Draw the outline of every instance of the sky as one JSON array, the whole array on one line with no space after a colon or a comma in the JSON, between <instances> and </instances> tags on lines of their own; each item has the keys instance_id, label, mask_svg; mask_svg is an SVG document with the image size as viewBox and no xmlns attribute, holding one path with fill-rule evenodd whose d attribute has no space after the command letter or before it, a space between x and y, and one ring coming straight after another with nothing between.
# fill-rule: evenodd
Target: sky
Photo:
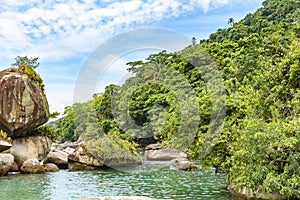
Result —
<instances>
[{"instance_id":1,"label":"sky","mask_svg":"<svg viewBox=\"0 0 300 200\"><path fill-rule=\"evenodd\" d=\"M102 92L110 83L121 84L129 75L126 70L126 62L144 59L150 54L166 49L170 51L180 50L194 37L198 40L208 38L210 34L221 28L225 28L229 26L227 22L231 17L238 21L248 13L252 13L261 6L263 0L121 0L14 0L1 0L0 5L0 70L8 68L17 56L39 57L40 65L36 70L43 78L45 85L45 91L51 112L57 111L63 112L65 106L71 105L78 101L84 101L91 97L93 93ZM84 84L82 78L90 82L84 87L77 87ZM175 42L179 44L176 46L171 44Z\"/></svg>"}]
</instances>

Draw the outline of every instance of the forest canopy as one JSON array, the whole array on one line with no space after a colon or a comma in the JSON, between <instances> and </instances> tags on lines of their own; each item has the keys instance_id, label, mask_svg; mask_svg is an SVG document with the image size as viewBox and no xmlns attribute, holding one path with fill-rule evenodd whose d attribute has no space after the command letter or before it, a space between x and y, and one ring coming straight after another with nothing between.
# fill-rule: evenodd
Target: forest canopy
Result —
<instances>
[{"instance_id":1,"label":"forest canopy","mask_svg":"<svg viewBox=\"0 0 300 200\"><path fill-rule=\"evenodd\" d=\"M231 19L229 28L220 29L198 44L191 45L179 52L171 53L164 51L151 55L144 61L135 61L128 63L129 69L135 76L128 79L122 86L112 85L107 86L105 92L94 96L94 100L84 103L77 103L66 108L64 116L55 123L55 132L61 140L75 140L113 134L119 136L122 140L141 148L148 144L158 142L184 150L188 151L193 159L200 160L203 167L213 166L219 172L228 174L228 183L241 187L245 186L254 192L260 191L285 195L300 198L300 31L300 2L296 0L265 0L262 7L254 13L247 14L239 23ZM207 139L212 130L216 137ZM208 80L216 80L209 84ZM222 114L226 107L226 115ZM209 150L203 154L204 149ZM216 85L220 86L212 89Z\"/></svg>"}]
</instances>

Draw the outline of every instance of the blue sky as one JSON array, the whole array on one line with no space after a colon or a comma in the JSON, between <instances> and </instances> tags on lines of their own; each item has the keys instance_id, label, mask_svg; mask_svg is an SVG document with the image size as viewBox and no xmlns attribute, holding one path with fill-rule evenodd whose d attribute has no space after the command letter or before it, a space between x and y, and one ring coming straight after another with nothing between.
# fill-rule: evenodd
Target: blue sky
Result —
<instances>
[{"instance_id":1,"label":"blue sky","mask_svg":"<svg viewBox=\"0 0 300 200\"><path fill-rule=\"evenodd\" d=\"M37 71L42 77L46 85L46 93L51 111L63 111L64 106L71 105L74 101L74 86L83 67L96 48L120 34L144 28L157 28L170 30L182 34L188 38L196 37L197 41L208 37L210 33L214 32L219 28L226 28L228 19L232 17L237 21L244 17L248 13L253 12L262 5L262 0L192 0L188 1L177 0L72 0L2 0L0 4L0 70L10 67L15 57L26 55L39 58L41 64ZM103 74L98 78L94 93L102 91L107 84L121 82L126 76L126 62L137 59L143 59L150 53L159 51L161 49L145 47L133 50L121 56L106 54L110 63L98 62L97 68L106 66Z\"/></svg>"}]
</instances>

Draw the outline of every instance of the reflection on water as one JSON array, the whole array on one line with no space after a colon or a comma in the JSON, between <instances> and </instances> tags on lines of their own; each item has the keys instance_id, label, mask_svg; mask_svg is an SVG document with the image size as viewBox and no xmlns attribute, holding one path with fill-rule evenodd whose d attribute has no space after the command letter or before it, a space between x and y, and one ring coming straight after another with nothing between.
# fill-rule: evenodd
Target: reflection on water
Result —
<instances>
[{"instance_id":1,"label":"reflection on water","mask_svg":"<svg viewBox=\"0 0 300 200\"><path fill-rule=\"evenodd\" d=\"M234 197L226 190L225 177L221 176L217 176L207 173L203 173L199 171L188 172L184 172L172 170L160 170L167 163L159 162L146 162L145 164L134 169L123 171L112 170L106 171L91 171L71 172L67 170L61 170L60 172L34 175L11 175L4 177L0 177L0 199L7 200L75 200L81 197L103 196L132 195L138 195L147 196L159 199L169 199L180 200L184 199L203 200L209 199L213 200L217 199L224 200L238 200Z\"/></svg>"}]
</instances>

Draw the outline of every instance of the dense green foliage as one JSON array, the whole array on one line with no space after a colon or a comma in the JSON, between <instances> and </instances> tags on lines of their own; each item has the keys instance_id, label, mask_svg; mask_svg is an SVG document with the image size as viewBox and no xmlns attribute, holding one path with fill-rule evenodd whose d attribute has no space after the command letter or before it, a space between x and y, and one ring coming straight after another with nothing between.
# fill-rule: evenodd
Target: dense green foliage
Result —
<instances>
[{"instance_id":1,"label":"dense green foliage","mask_svg":"<svg viewBox=\"0 0 300 200\"><path fill-rule=\"evenodd\" d=\"M128 63L129 69L135 76L128 79L123 86L109 85L104 92L89 102L66 107L65 116L56 123L56 131L62 140L76 140L80 138L89 138L98 137L102 134L120 137L124 143L131 142L137 143L141 146L155 142L161 142L166 145L189 151L193 159L200 159L203 167L214 166L218 172L228 173L228 182L237 186L245 186L254 192L260 191L281 194L300 198L300 37L300 2L296 0L265 0L262 7L253 14L249 14L239 22L235 22L232 18L228 20L229 28L221 29L210 35L209 39L203 40L198 44L194 44L177 53L168 53L164 51L151 55L144 61L137 61ZM226 104L226 116L223 115ZM79 110L75 116L73 110ZM84 123L75 124L80 121Z\"/></svg>"},{"instance_id":2,"label":"dense green foliage","mask_svg":"<svg viewBox=\"0 0 300 200\"><path fill-rule=\"evenodd\" d=\"M27 131L22 134L22 137L31 136L46 136L53 140L56 139L56 135L52 127L48 125L43 125L41 126L40 126L30 131Z\"/></svg>"}]
</instances>

